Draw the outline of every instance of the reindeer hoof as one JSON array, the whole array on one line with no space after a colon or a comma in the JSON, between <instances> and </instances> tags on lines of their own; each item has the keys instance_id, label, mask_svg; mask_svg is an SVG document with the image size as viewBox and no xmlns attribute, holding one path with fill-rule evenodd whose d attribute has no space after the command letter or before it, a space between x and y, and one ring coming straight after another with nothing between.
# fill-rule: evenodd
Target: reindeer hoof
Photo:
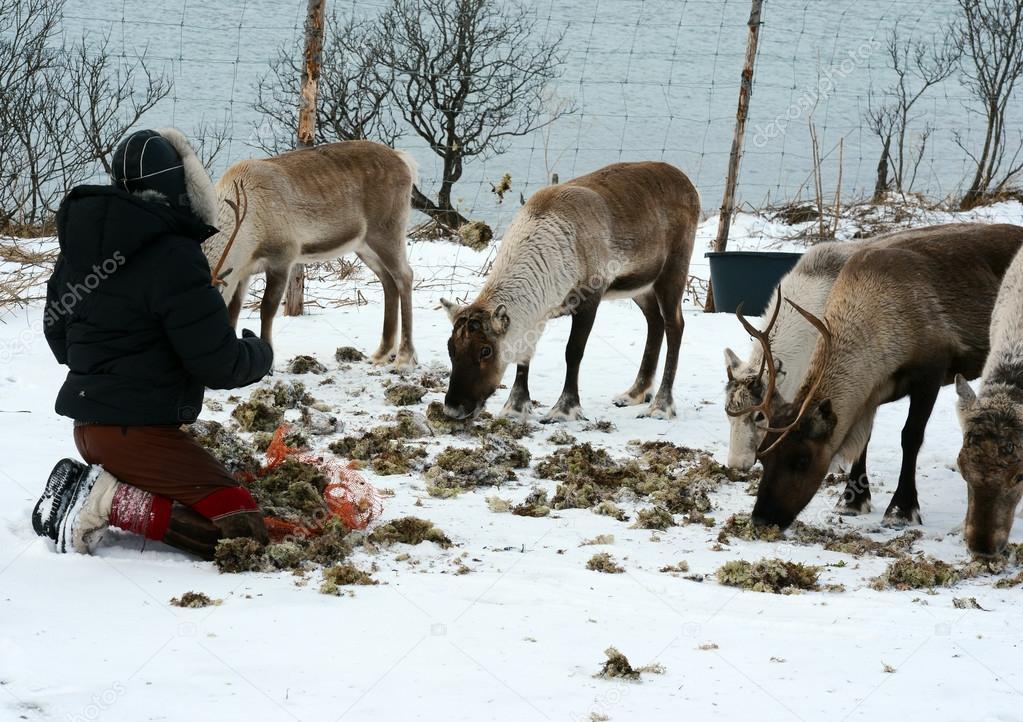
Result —
<instances>
[{"instance_id":1,"label":"reindeer hoof","mask_svg":"<svg viewBox=\"0 0 1023 722\"><path fill-rule=\"evenodd\" d=\"M882 523L883 526L891 528L901 528L911 524L922 525L922 519L918 509L903 510L900 506L891 505L885 513Z\"/></svg>"},{"instance_id":2,"label":"reindeer hoof","mask_svg":"<svg viewBox=\"0 0 1023 722\"><path fill-rule=\"evenodd\" d=\"M626 392L616 396L613 400L613 404L619 408L638 405L648 403L652 400L652 393L646 392L637 394L632 392Z\"/></svg>"},{"instance_id":3,"label":"reindeer hoof","mask_svg":"<svg viewBox=\"0 0 1023 722\"><path fill-rule=\"evenodd\" d=\"M531 418L533 410L535 406L534 402L528 400L520 405L514 405L509 402L504 405L499 413L500 417L523 421L527 421Z\"/></svg>"},{"instance_id":4,"label":"reindeer hoof","mask_svg":"<svg viewBox=\"0 0 1023 722\"><path fill-rule=\"evenodd\" d=\"M837 515L844 516L857 516L869 514L872 510L872 506L869 497L860 501L853 501L847 502L840 500L836 505L834 510Z\"/></svg>"},{"instance_id":5,"label":"reindeer hoof","mask_svg":"<svg viewBox=\"0 0 1023 722\"><path fill-rule=\"evenodd\" d=\"M400 352L394 359L394 366L398 371L410 370L414 368L418 365L418 359L416 353L414 352Z\"/></svg>"},{"instance_id":6,"label":"reindeer hoof","mask_svg":"<svg viewBox=\"0 0 1023 722\"><path fill-rule=\"evenodd\" d=\"M539 421L544 424L557 423L569 421L587 421L588 419L582 414L581 407L577 406L568 408L555 407Z\"/></svg>"},{"instance_id":7,"label":"reindeer hoof","mask_svg":"<svg viewBox=\"0 0 1023 722\"><path fill-rule=\"evenodd\" d=\"M664 420L674 419L676 416L676 410L673 403L667 404L659 404L655 402L647 409L638 415L638 418L650 418Z\"/></svg>"}]
</instances>

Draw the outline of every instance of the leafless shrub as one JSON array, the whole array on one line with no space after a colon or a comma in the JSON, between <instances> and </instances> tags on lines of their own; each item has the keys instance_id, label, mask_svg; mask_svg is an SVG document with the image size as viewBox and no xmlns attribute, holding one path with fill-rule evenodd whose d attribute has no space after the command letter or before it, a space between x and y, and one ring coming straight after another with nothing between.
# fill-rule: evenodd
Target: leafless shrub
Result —
<instances>
[{"instance_id":1,"label":"leafless shrub","mask_svg":"<svg viewBox=\"0 0 1023 722\"><path fill-rule=\"evenodd\" d=\"M190 137L194 148L205 169L212 175L218 157L230 140L230 125L225 121L213 122L202 119L193 129Z\"/></svg>"},{"instance_id":2,"label":"leafless shrub","mask_svg":"<svg viewBox=\"0 0 1023 722\"><path fill-rule=\"evenodd\" d=\"M480 0L394 0L381 18L379 38L382 62L394 72L396 82L392 95L406 123L441 159L443 168L436 206L445 213L448 226L462 225L452 202L452 187L461 178L466 160L503 152L509 139L541 129L574 109L563 104L550 108L546 96L548 85L560 75L563 59L560 49L563 35L545 35L528 8Z\"/></svg>"},{"instance_id":3,"label":"leafless shrub","mask_svg":"<svg viewBox=\"0 0 1023 722\"><path fill-rule=\"evenodd\" d=\"M962 54L962 83L975 99L979 108L972 109L986 119L984 141L979 151L970 150L961 134L956 132L955 141L975 164L975 170L960 207L965 210L976 206L989 196L1001 194L1023 167L1020 157L1023 146L1023 133L1011 140L1007 129L1007 108L1017 83L1023 75L1023 0L957 0L962 12L962 24L957 38Z\"/></svg>"},{"instance_id":4,"label":"leafless shrub","mask_svg":"<svg viewBox=\"0 0 1023 722\"><path fill-rule=\"evenodd\" d=\"M133 65L123 66L114 59L109 48L109 38L82 37L77 43L61 48L60 75L52 79L51 95L48 104L66 120L70 120L73 130L71 142L72 149L86 165L97 161L108 175L111 171L110 160L117 145L128 131L160 100L171 92L171 83L161 74L154 74L141 57Z\"/></svg>"},{"instance_id":5,"label":"leafless shrub","mask_svg":"<svg viewBox=\"0 0 1023 722\"><path fill-rule=\"evenodd\" d=\"M369 20L363 20L331 10L327 19L317 99L316 143L369 139L392 146L404 133L392 112L389 101L395 82L393 73L380 59L379 25ZM268 70L258 82L254 109L263 117L256 129L255 144L268 153L276 154L293 148L297 137L299 100L303 55L298 45L287 45L279 49Z\"/></svg>"},{"instance_id":6,"label":"leafless shrub","mask_svg":"<svg viewBox=\"0 0 1023 722\"><path fill-rule=\"evenodd\" d=\"M569 100L547 102L547 85L560 75L563 60L560 50L562 36L544 36L532 11L485 0L392 0L382 14L368 20L333 12L328 21L317 101L317 142L369 139L391 145L409 131L425 141L442 160L442 177L435 201L414 186L412 204L446 229L448 238L469 221L455 208L451 195L467 161L503 152L509 139L543 129L575 108ZM283 47L258 85L254 108L262 115L254 144L274 154L294 146L302 55L294 47Z\"/></svg>"},{"instance_id":7,"label":"leafless shrub","mask_svg":"<svg viewBox=\"0 0 1023 722\"><path fill-rule=\"evenodd\" d=\"M888 33L886 48L890 66L896 78L892 86L877 94L871 89L868 95L867 126L880 139L882 146L875 185L874 198L879 202L890 189L902 193L911 191L929 139L935 129L928 120L913 136L912 125L920 118L913 113L914 106L931 88L952 76L959 66L961 49L956 41L957 27L949 25L943 33L928 40L904 37L897 26Z\"/></svg>"},{"instance_id":8,"label":"leafless shrub","mask_svg":"<svg viewBox=\"0 0 1023 722\"><path fill-rule=\"evenodd\" d=\"M0 232L10 232L12 227L36 226L50 220L62 196L69 188L90 178L98 168L109 170L109 159L119 139L171 90L169 80L150 71L142 57L129 64L114 60L105 37L98 41L88 36L70 43L59 38L63 0L0 0L0 176Z\"/></svg>"}]
</instances>

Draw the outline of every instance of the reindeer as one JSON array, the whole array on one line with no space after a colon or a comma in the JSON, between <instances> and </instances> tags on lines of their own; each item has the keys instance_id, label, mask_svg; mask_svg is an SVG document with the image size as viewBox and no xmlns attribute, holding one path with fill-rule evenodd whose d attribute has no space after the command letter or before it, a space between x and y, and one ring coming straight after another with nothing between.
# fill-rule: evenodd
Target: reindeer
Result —
<instances>
[{"instance_id":1,"label":"reindeer","mask_svg":"<svg viewBox=\"0 0 1023 722\"><path fill-rule=\"evenodd\" d=\"M1012 526L1014 513L1023 495L1023 252L1017 254L1004 279L992 315L990 338L991 349L983 371L979 395L974 393L966 379L960 375L956 377L957 409L963 433L963 444L958 457L958 468L967 483L968 502L963 534L968 549L977 556L990 557L999 554L1005 549Z\"/></svg>"},{"instance_id":2,"label":"reindeer","mask_svg":"<svg viewBox=\"0 0 1023 722\"><path fill-rule=\"evenodd\" d=\"M578 390L579 368L601 299L628 296L640 307L647 321L647 337L640 368L632 386L613 401L618 407L650 403L641 416L672 418L675 414L673 388L684 325L681 307L700 211L699 193L686 176L675 167L661 162L617 163L568 182L538 190L517 213L505 235L491 271L478 297L468 307L441 300L454 324L448 347L453 368L445 400L445 412L453 418L467 418L479 412L499 385L509 364L517 364L515 382L502 413L527 418L533 407L528 388L529 363L548 319L571 314L572 324L566 351L567 374L562 394L543 421L583 419ZM662 382L655 396L651 394L662 342L667 337L667 353Z\"/></svg>"},{"instance_id":3,"label":"reindeer","mask_svg":"<svg viewBox=\"0 0 1023 722\"><path fill-rule=\"evenodd\" d=\"M979 375L988 351L988 325L1001 278L1023 240L1023 228L1009 225L951 224L893 233L860 249L847 260L826 302L823 320L790 300L785 301L820 331L808 370L792 401L771 409L769 430L758 453L765 469L752 515L755 522L787 527L814 496L834 456L857 459L866 446L878 405L908 396L911 404L902 434L903 457L898 486L885 513L886 523L921 523L915 479L916 460L939 389L952 381L956 373L972 379ZM764 348L769 388L776 384L777 374L769 346Z\"/></svg>"},{"instance_id":4,"label":"reindeer","mask_svg":"<svg viewBox=\"0 0 1023 722\"><path fill-rule=\"evenodd\" d=\"M754 465L758 448L765 435L766 408L781 401L791 400L805 374L818 333L790 305L781 302L783 296L793 300L812 313L822 314L829 293L847 259L860 245L851 243L825 243L813 247L805 253L790 273L783 278L776 290L776 297L765 311L764 318L772 319L761 330L746 328L755 341L745 362L730 347L724 350L727 378L725 407L730 426L728 466L746 471ZM769 345L773 354L778 380L775 390L779 397L771 400L765 397L763 344ZM737 413L742 408L746 413Z\"/></svg>"},{"instance_id":5,"label":"reindeer","mask_svg":"<svg viewBox=\"0 0 1023 722\"><path fill-rule=\"evenodd\" d=\"M260 307L261 338L272 345L272 326L294 264L331 260L353 251L380 280L384 294L384 318L381 344L370 359L377 363L387 362L393 355L398 366L414 365L416 358L412 340L411 294L413 275L406 256L406 232L416 165L409 155L369 141L348 141L301 149L265 159L243 160L231 166L216 185L222 208L218 226L226 229L231 222L230 196L237 184L244 186L248 197L248 214L229 249L227 233L219 233L203 245L211 267L223 267L218 279L233 325L237 322L252 274L266 272L266 282ZM398 322L399 300L401 315L401 339L398 347Z\"/></svg>"}]
</instances>

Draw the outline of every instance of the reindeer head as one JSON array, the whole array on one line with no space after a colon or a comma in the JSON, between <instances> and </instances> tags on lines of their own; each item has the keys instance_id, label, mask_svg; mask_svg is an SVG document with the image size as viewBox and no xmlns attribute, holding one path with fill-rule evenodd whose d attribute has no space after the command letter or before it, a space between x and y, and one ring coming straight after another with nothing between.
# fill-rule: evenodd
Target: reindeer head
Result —
<instances>
[{"instance_id":1,"label":"reindeer head","mask_svg":"<svg viewBox=\"0 0 1023 722\"><path fill-rule=\"evenodd\" d=\"M743 361L730 349L726 347L725 354L727 379L725 409L730 423L730 434L728 466L743 470L751 469L756 460L756 452L766 434L767 416L770 405L775 401L776 390L765 383L766 356L762 356L759 366ZM781 304L780 287L775 311L763 332L756 329L741 315L742 305L736 311L737 318L750 335L765 345L769 345L769 335L776 322ZM784 374L781 362L772 358L776 378Z\"/></svg>"},{"instance_id":2,"label":"reindeer head","mask_svg":"<svg viewBox=\"0 0 1023 722\"><path fill-rule=\"evenodd\" d=\"M763 466L763 473L752 515L755 523L772 524L784 528L788 527L809 503L819 489L832 460L831 439L837 420L829 400L823 400L812 404L804 410L795 404L784 403L773 413L772 422L785 426L780 429L770 428L761 447L767 450L758 452Z\"/></svg>"},{"instance_id":3,"label":"reindeer head","mask_svg":"<svg viewBox=\"0 0 1023 722\"><path fill-rule=\"evenodd\" d=\"M491 311L477 306L461 306L446 300L441 301L453 323L453 332L447 344L452 370L445 399L445 412L449 417L461 419L476 415L499 386L509 362L502 348L510 322L506 307L502 304Z\"/></svg>"},{"instance_id":4,"label":"reindeer head","mask_svg":"<svg viewBox=\"0 0 1023 722\"><path fill-rule=\"evenodd\" d=\"M962 376L957 376L958 413L964 436L957 467L967 483L968 503L964 532L967 547L975 556L990 557L1000 554L1006 547L1017 507L1023 497L1023 403L1018 392L1010 387L993 387L978 398Z\"/></svg>"},{"instance_id":5,"label":"reindeer head","mask_svg":"<svg viewBox=\"0 0 1023 722\"><path fill-rule=\"evenodd\" d=\"M817 398L826 367L821 365L814 380L804 382L796 401L789 403L782 402L776 392L777 371L766 333L753 330L752 334L762 343L768 380L763 402L753 408L743 409L741 413L761 411L769 421L764 430L765 435L757 453L764 468L752 517L756 523L771 524L784 528L789 526L817 492L832 460L832 438L838 421L829 399ZM832 335L826 324L790 300L785 300L820 331L825 360L830 355ZM751 328L740 315L740 319L749 332Z\"/></svg>"}]
</instances>

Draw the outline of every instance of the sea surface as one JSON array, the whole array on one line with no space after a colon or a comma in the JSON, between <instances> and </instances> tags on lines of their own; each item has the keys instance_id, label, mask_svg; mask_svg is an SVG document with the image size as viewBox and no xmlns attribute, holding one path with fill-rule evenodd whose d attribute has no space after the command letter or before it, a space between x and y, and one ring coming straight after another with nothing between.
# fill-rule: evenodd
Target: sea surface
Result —
<instances>
[{"instance_id":1,"label":"sea surface","mask_svg":"<svg viewBox=\"0 0 1023 722\"><path fill-rule=\"evenodd\" d=\"M713 213L720 203L733 131L750 5L749 0L517 0L513 7L528 7L537 17L537 33L563 34L564 67L561 78L548 89L552 106L567 99L577 110L544 130L513 140L489 157L472 160L455 191L460 207L501 227L520 202L556 172L562 181L620 160L662 159L680 166L700 188L705 210ZM819 138L824 195L853 199L871 193L880 146L865 122L870 88L880 91L893 81L884 39L895 25L905 34L930 40L956 12L956 0L766 0L739 194L740 203L759 206L814 196L811 122ZM217 173L239 159L262 155L257 139L269 128L252 106L257 82L280 47L299 49L305 1L237 0L227 3L168 0L158 4L121 0L69 0L64 27L68 36L108 37L110 50L129 62L143 54L150 67L174 78L174 91L144 121L151 126L170 124L189 132L205 122L227 123L232 138L217 162ZM969 171L967 156L954 142L957 131L967 144L977 143L983 132L982 117L968 110L969 94L955 77L931 90L918 105L912 131L933 128L913 188L936 198L957 191ZM418 158L425 192L435 189L440 166L425 144L411 133L397 142ZM385 0L339 1L333 4L339 10L369 17L385 8ZM506 172L512 175L512 190L500 204L490 189ZM1015 101L1010 118L1010 135L1018 136L1023 104Z\"/></svg>"}]
</instances>

